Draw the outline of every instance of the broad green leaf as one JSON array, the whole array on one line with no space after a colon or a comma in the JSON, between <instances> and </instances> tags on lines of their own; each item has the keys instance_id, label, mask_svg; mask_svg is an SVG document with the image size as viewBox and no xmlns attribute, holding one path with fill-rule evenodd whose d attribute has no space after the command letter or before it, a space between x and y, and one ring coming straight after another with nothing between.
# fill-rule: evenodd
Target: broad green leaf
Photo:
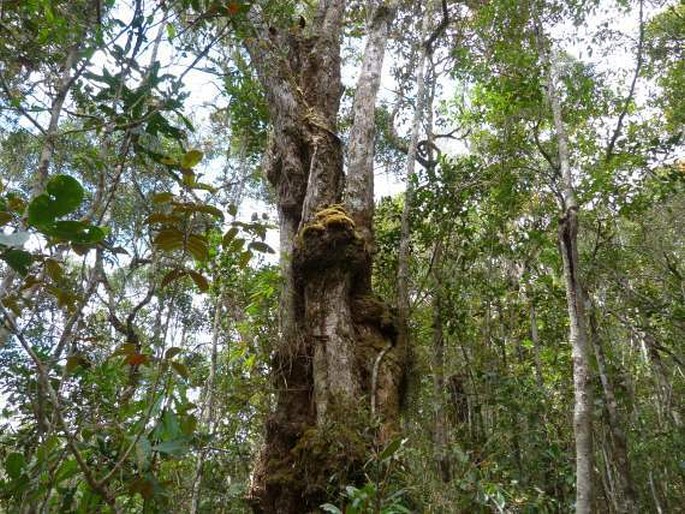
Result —
<instances>
[{"instance_id":1,"label":"broad green leaf","mask_svg":"<svg viewBox=\"0 0 685 514\"><path fill-rule=\"evenodd\" d=\"M197 181L192 185L193 189L203 190L207 191L211 193L215 193L219 190L217 188L208 184L201 182L197 182Z\"/></svg>"},{"instance_id":2,"label":"broad green leaf","mask_svg":"<svg viewBox=\"0 0 685 514\"><path fill-rule=\"evenodd\" d=\"M79 367L83 367L87 364L87 360L81 355L75 354L77 355L72 355L68 357L65 366L65 370L67 374L71 374L75 372Z\"/></svg>"},{"instance_id":3,"label":"broad green leaf","mask_svg":"<svg viewBox=\"0 0 685 514\"><path fill-rule=\"evenodd\" d=\"M169 360L179 354L183 351L181 348L177 347L169 347L165 352L165 359Z\"/></svg>"},{"instance_id":4,"label":"broad green leaf","mask_svg":"<svg viewBox=\"0 0 685 514\"><path fill-rule=\"evenodd\" d=\"M14 295L6 295L1 301L2 305L13 312L16 316L20 316L22 311L22 307L19 301L18 296Z\"/></svg>"},{"instance_id":5,"label":"broad green leaf","mask_svg":"<svg viewBox=\"0 0 685 514\"><path fill-rule=\"evenodd\" d=\"M188 250L193 256L197 260L202 262L206 261L209 257L209 248L207 239L203 236L192 234L188 236L186 244Z\"/></svg>"},{"instance_id":6,"label":"broad green leaf","mask_svg":"<svg viewBox=\"0 0 685 514\"><path fill-rule=\"evenodd\" d=\"M114 357L124 355L128 355L136 353L137 349L135 343L123 343L112 353L111 357Z\"/></svg>"},{"instance_id":7,"label":"broad green leaf","mask_svg":"<svg viewBox=\"0 0 685 514\"><path fill-rule=\"evenodd\" d=\"M91 245L100 242L106 237L106 233L103 228L95 226L79 221L73 221L68 220L64 221L56 221L38 228L47 235L62 241L69 241L84 245Z\"/></svg>"},{"instance_id":8,"label":"broad green leaf","mask_svg":"<svg viewBox=\"0 0 685 514\"><path fill-rule=\"evenodd\" d=\"M152 450L157 452L166 454L174 456L182 456L187 452L189 448L186 439L175 439L177 440L164 441L152 447Z\"/></svg>"},{"instance_id":9,"label":"broad green leaf","mask_svg":"<svg viewBox=\"0 0 685 514\"><path fill-rule=\"evenodd\" d=\"M188 379L190 375L189 372L188 368L183 364L177 361L171 361L170 364L173 369L183 378Z\"/></svg>"},{"instance_id":10,"label":"broad green leaf","mask_svg":"<svg viewBox=\"0 0 685 514\"><path fill-rule=\"evenodd\" d=\"M54 204L53 209L57 216L62 216L70 213L76 210L80 205L83 200L84 195L84 191L79 181L72 177L67 175L57 175L48 181L46 188L51 200Z\"/></svg>"},{"instance_id":11,"label":"broad green leaf","mask_svg":"<svg viewBox=\"0 0 685 514\"><path fill-rule=\"evenodd\" d=\"M32 260L32 255L28 252L16 249L8 249L0 257L3 260L13 269L21 275L25 277L28 273Z\"/></svg>"},{"instance_id":12,"label":"broad green leaf","mask_svg":"<svg viewBox=\"0 0 685 514\"><path fill-rule=\"evenodd\" d=\"M223 237L222 240L222 247L227 248L235 236L238 234L239 230L237 227L231 227L226 233Z\"/></svg>"},{"instance_id":13,"label":"broad green leaf","mask_svg":"<svg viewBox=\"0 0 685 514\"><path fill-rule=\"evenodd\" d=\"M173 206L175 211L190 212L201 212L205 213L210 214L222 220L224 217L222 211L214 206L202 204L192 203L177 203Z\"/></svg>"},{"instance_id":14,"label":"broad green leaf","mask_svg":"<svg viewBox=\"0 0 685 514\"><path fill-rule=\"evenodd\" d=\"M270 246L263 242L257 241L252 241L248 246L248 248L259 252L272 254L275 253L273 249Z\"/></svg>"},{"instance_id":15,"label":"broad green leaf","mask_svg":"<svg viewBox=\"0 0 685 514\"><path fill-rule=\"evenodd\" d=\"M159 213L152 213L143 221L148 224L159 223L164 223L168 224L177 223L180 221L178 217L167 214Z\"/></svg>"},{"instance_id":16,"label":"broad green leaf","mask_svg":"<svg viewBox=\"0 0 685 514\"><path fill-rule=\"evenodd\" d=\"M52 280L57 281L61 280L63 276L63 270L62 266L59 262L54 259L47 259L45 262L45 270L47 274Z\"/></svg>"},{"instance_id":17,"label":"broad green leaf","mask_svg":"<svg viewBox=\"0 0 685 514\"><path fill-rule=\"evenodd\" d=\"M170 202L174 197L174 196L175 195L170 192L159 192L161 193L154 194L151 199L152 203L155 204L161 204Z\"/></svg>"},{"instance_id":18,"label":"broad green leaf","mask_svg":"<svg viewBox=\"0 0 685 514\"><path fill-rule=\"evenodd\" d=\"M192 270L188 270L189 275L196 285L201 292L207 292L209 288L209 283L207 279L200 273Z\"/></svg>"},{"instance_id":19,"label":"broad green leaf","mask_svg":"<svg viewBox=\"0 0 685 514\"><path fill-rule=\"evenodd\" d=\"M180 425L182 433L187 436L191 436L195 431L197 427L197 418L193 415L187 415L182 417Z\"/></svg>"},{"instance_id":20,"label":"broad green leaf","mask_svg":"<svg viewBox=\"0 0 685 514\"><path fill-rule=\"evenodd\" d=\"M21 475L26 465L26 462L23 454L16 452L8 454L5 460L5 469L8 475L14 480L18 479Z\"/></svg>"},{"instance_id":21,"label":"broad green leaf","mask_svg":"<svg viewBox=\"0 0 685 514\"><path fill-rule=\"evenodd\" d=\"M7 206L11 212L18 213L18 214L23 213L26 209L26 203L24 199L19 195L11 192L7 194Z\"/></svg>"},{"instance_id":22,"label":"broad green leaf","mask_svg":"<svg viewBox=\"0 0 685 514\"><path fill-rule=\"evenodd\" d=\"M166 251L172 251L178 249L183 248L185 238L183 233L177 229L164 229L158 233L154 240L154 245L160 249Z\"/></svg>"},{"instance_id":23,"label":"broad green leaf","mask_svg":"<svg viewBox=\"0 0 685 514\"><path fill-rule=\"evenodd\" d=\"M188 274L187 270L180 268L175 268L168 272L162 279L161 284L162 289L172 282Z\"/></svg>"},{"instance_id":24,"label":"broad green leaf","mask_svg":"<svg viewBox=\"0 0 685 514\"><path fill-rule=\"evenodd\" d=\"M189 151L184 154L181 160L181 164L182 168L188 169L192 168L202 161L204 155L202 151L195 149Z\"/></svg>"},{"instance_id":25,"label":"broad green leaf","mask_svg":"<svg viewBox=\"0 0 685 514\"><path fill-rule=\"evenodd\" d=\"M28 215L27 220L30 225L38 227L50 223L56 218L57 214L54 212L53 205L48 195L42 193L32 200L28 208Z\"/></svg>"},{"instance_id":26,"label":"broad green leaf","mask_svg":"<svg viewBox=\"0 0 685 514\"><path fill-rule=\"evenodd\" d=\"M46 192L33 199L29 205L28 212L28 223L34 226L39 226L51 222L56 218L73 212L80 206L84 196L84 190L80 183L73 177L66 175L56 175L49 180L46 186Z\"/></svg>"},{"instance_id":27,"label":"broad green leaf","mask_svg":"<svg viewBox=\"0 0 685 514\"><path fill-rule=\"evenodd\" d=\"M239 260L239 265L241 268L245 268L249 263L253 255L251 251L245 251L241 253Z\"/></svg>"},{"instance_id":28,"label":"broad green leaf","mask_svg":"<svg viewBox=\"0 0 685 514\"><path fill-rule=\"evenodd\" d=\"M78 464L75 459L71 458L64 461L60 466L55 474L55 482L58 483L71 478L78 474L79 470Z\"/></svg>"},{"instance_id":29,"label":"broad green leaf","mask_svg":"<svg viewBox=\"0 0 685 514\"><path fill-rule=\"evenodd\" d=\"M387 445L378 458L382 461L386 460L393 456L400 448L404 442L402 438L396 438Z\"/></svg>"}]
</instances>

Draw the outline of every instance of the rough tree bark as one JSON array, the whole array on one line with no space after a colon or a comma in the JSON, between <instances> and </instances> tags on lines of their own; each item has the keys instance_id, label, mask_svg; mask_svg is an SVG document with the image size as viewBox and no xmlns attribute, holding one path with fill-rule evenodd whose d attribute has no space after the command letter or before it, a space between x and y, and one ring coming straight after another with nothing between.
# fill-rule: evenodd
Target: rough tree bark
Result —
<instances>
[{"instance_id":1,"label":"rough tree bark","mask_svg":"<svg viewBox=\"0 0 685 514\"><path fill-rule=\"evenodd\" d=\"M396 322L385 303L373 296L370 283L372 241L374 105L393 6L378 2L370 19L368 40L354 107L354 121L350 136L349 188L344 198L343 147L337 132L337 116L341 94L340 45L344 0L321 0L314 18L305 27L294 28L269 27L254 7L249 16L257 35L244 41L266 95L272 127L269 149L263 165L268 179L276 191L280 223L280 245L283 282L280 310L280 339L275 346L273 368L277 406L266 423L265 442L254 471L250 497L255 512L290 514L314 511L338 491L335 486L358 482L374 438L367 436L372 399L376 405L382 428L380 437L388 437L396 430L402 365L396 346Z\"/></svg>"}]
</instances>

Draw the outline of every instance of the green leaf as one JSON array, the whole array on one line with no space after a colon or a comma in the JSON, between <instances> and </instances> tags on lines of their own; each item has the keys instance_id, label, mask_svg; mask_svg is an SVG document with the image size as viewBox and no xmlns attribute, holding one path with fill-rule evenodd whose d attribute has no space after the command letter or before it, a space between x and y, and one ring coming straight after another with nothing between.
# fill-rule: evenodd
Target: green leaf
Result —
<instances>
[{"instance_id":1,"label":"green leaf","mask_svg":"<svg viewBox=\"0 0 685 514\"><path fill-rule=\"evenodd\" d=\"M32 260L32 255L28 252L16 249L9 249L2 254L0 258L6 262L10 267L23 276L27 276Z\"/></svg>"},{"instance_id":2,"label":"green leaf","mask_svg":"<svg viewBox=\"0 0 685 514\"><path fill-rule=\"evenodd\" d=\"M238 234L239 230L237 227L231 227L226 233L223 237L222 240L222 247L227 248L235 236Z\"/></svg>"},{"instance_id":3,"label":"green leaf","mask_svg":"<svg viewBox=\"0 0 685 514\"><path fill-rule=\"evenodd\" d=\"M203 275L196 271L183 268L174 268L164 276L161 282L161 287L165 287L170 283L182 277L189 276L193 281L201 292L206 292L209 288L209 284L207 279Z\"/></svg>"},{"instance_id":4,"label":"green leaf","mask_svg":"<svg viewBox=\"0 0 685 514\"><path fill-rule=\"evenodd\" d=\"M202 151L195 149L189 151L184 154L181 160L181 167L187 169L192 168L202 161L204 155Z\"/></svg>"},{"instance_id":5,"label":"green leaf","mask_svg":"<svg viewBox=\"0 0 685 514\"><path fill-rule=\"evenodd\" d=\"M46 192L33 199L29 205L28 214L28 223L34 226L39 226L51 222L56 218L73 212L80 206L84 196L84 190L80 183L73 177L66 175L56 175L49 180L46 186Z\"/></svg>"},{"instance_id":6,"label":"green leaf","mask_svg":"<svg viewBox=\"0 0 685 514\"><path fill-rule=\"evenodd\" d=\"M199 182L196 181L192 186L193 189L205 190L211 193L215 193L219 190L217 188L205 183Z\"/></svg>"},{"instance_id":7,"label":"green leaf","mask_svg":"<svg viewBox=\"0 0 685 514\"><path fill-rule=\"evenodd\" d=\"M179 354L183 351L181 348L177 347L171 347L166 350L165 355L165 359L169 360Z\"/></svg>"},{"instance_id":8,"label":"green leaf","mask_svg":"<svg viewBox=\"0 0 685 514\"><path fill-rule=\"evenodd\" d=\"M161 213L151 213L146 219L145 217L144 223L149 224L160 223L173 224L180 223L179 217Z\"/></svg>"},{"instance_id":9,"label":"green leaf","mask_svg":"<svg viewBox=\"0 0 685 514\"><path fill-rule=\"evenodd\" d=\"M337 507L329 503L325 503L327 504L323 504L320 506L323 511L326 512L333 514L343 514L341 510Z\"/></svg>"},{"instance_id":10,"label":"green leaf","mask_svg":"<svg viewBox=\"0 0 685 514\"><path fill-rule=\"evenodd\" d=\"M152 203L155 204L161 204L170 202L174 197L174 196L175 195L170 192L159 192L161 193L154 194L151 199Z\"/></svg>"},{"instance_id":11,"label":"green leaf","mask_svg":"<svg viewBox=\"0 0 685 514\"><path fill-rule=\"evenodd\" d=\"M60 466L55 474L55 482L58 483L73 477L79 472L78 464L75 459L71 458L64 461Z\"/></svg>"},{"instance_id":12,"label":"green leaf","mask_svg":"<svg viewBox=\"0 0 685 514\"><path fill-rule=\"evenodd\" d=\"M164 229L158 233L153 242L153 244L163 251L172 251L178 249L183 248L184 244L184 234L177 229Z\"/></svg>"},{"instance_id":13,"label":"green leaf","mask_svg":"<svg viewBox=\"0 0 685 514\"><path fill-rule=\"evenodd\" d=\"M241 253L239 260L239 266L244 269L249 263L253 255L251 251L245 251Z\"/></svg>"},{"instance_id":14,"label":"green leaf","mask_svg":"<svg viewBox=\"0 0 685 514\"><path fill-rule=\"evenodd\" d=\"M276 252L270 247L270 246L263 242L256 241L252 241L248 246L249 249L252 249L259 252L272 254Z\"/></svg>"},{"instance_id":15,"label":"green leaf","mask_svg":"<svg viewBox=\"0 0 685 514\"><path fill-rule=\"evenodd\" d=\"M166 27L167 35L169 39L169 40L173 40L175 38L176 34L176 29L173 23L167 23Z\"/></svg>"},{"instance_id":16,"label":"green leaf","mask_svg":"<svg viewBox=\"0 0 685 514\"><path fill-rule=\"evenodd\" d=\"M58 221L39 227L42 232L58 240L65 241L86 245L91 245L102 241L107 236L103 228L95 226L79 221L64 220L66 221Z\"/></svg>"},{"instance_id":17,"label":"green leaf","mask_svg":"<svg viewBox=\"0 0 685 514\"><path fill-rule=\"evenodd\" d=\"M213 206L203 204L193 203L181 203L179 202L174 204L174 211L189 212L201 212L205 213L210 214L222 220L224 218L223 214L221 210Z\"/></svg>"},{"instance_id":18,"label":"green leaf","mask_svg":"<svg viewBox=\"0 0 685 514\"><path fill-rule=\"evenodd\" d=\"M59 205L53 206L58 216L69 214L78 208L83 200L84 195L84 191L79 181L72 177L67 175L56 175L47 182L46 189L52 200Z\"/></svg>"},{"instance_id":19,"label":"green leaf","mask_svg":"<svg viewBox=\"0 0 685 514\"><path fill-rule=\"evenodd\" d=\"M185 454L188 450L188 445L186 439L175 439L177 440L165 441L160 443L152 447L152 450L157 452L175 456L181 456Z\"/></svg>"},{"instance_id":20,"label":"green leaf","mask_svg":"<svg viewBox=\"0 0 685 514\"><path fill-rule=\"evenodd\" d=\"M173 369L183 378L188 379L190 375L189 372L188 368L183 364L177 361L171 361L170 364Z\"/></svg>"},{"instance_id":21,"label":"green leaf","mask_svg":"<svg viewBox=\"0 0 685 514\"><path fill-rule=\"evenodd\" d=\"M193 256L197 260L203 262L209 259L209 247L207 239L203 236L195 234L190 234L187 239L186 246L188 250Z\"/></svg>"},{"instance_id":22,"label":"green leaf","mask_svg":"<svg viewBox=\"0 0 685 514\"><path fill-rule=\"evenodd\" d=\"M28 215L27 220L30 225L38 227L50 223L56 218L56 214L53 212L52 203L48 195L42 194L34 198L29 205L28 210Z\"/></svg>"},{"instance_id":23,"label":"green leaf","mask_svg":"<svg viewBox=\"0 0 685 514\"><path fill-rule=\"evenodd\" d=\"M26 465L26 462L23 454L16 452L8 454L5 460L5 469L8 475L14 480L18 479L21 475Z\"/></svg>"},{"instance_id":24,"label":"green leaf","mask_svg":"<svg viewBox=\"0 0 685 514\"><path fill-rule=\"evenodd\" d=\"M188 270L189 275L196 285L201 292L207 292L209 288L209 283L207 279L200 273L192 270Z\"/></svg>"},{"instance_id":25,"label":"green leaf","mask_svg":"<svg viewBox=\"0 0 685 514\"><path fill-rule=\"evenodd\" d=\"M161 284L162 289L172 282L182 277L187 275L187 270L180 268L175 268L168 272L162 279Z\"/></svg>"},{"instance_id":26,"label":"green leaf","mask_svg":"<svg viewBox=\"0 0 685 514\"><path fill-rule=\"evenodd\" d=\"M68 357L65 366L65 370L67 374L72 374L79 369L87 366L88 362L82 355L75 354Z\"/></svg>"},{"instance_id":27,"label":"green leaf","mask_svg":"<svg viewBox=\"0 0 685 514\"><path fill-rule=\"evenodd\" d=\"M381 453L379 457L381 461L387 460L393 456L400 448L403 445L404 441L402 438L397 438L390 442L386 447Z\"/></svg>"}]
</instances>

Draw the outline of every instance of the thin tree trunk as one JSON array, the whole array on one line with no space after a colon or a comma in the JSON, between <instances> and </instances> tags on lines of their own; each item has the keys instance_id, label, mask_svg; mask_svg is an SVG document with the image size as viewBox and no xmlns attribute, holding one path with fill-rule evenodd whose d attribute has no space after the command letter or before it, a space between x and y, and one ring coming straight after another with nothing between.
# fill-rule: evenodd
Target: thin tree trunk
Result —
<instances>
[{"instance_id":1,"label":"thin tree trunk","mask_svg":"<svg viewBox=\"0 0 685 514\"><path fill-rule=\"evenodd\" d=\"M649 481L650 489L654 503L657 514L664 514L665 512L660 502L658 492L656 488L652 471L650 469L649 474Z\"/></svg>"},{"instance_id":2,"label":"thin tree trunk","mask_svg":"<svg viewBox=\"0 0 685 514\"><path fill-rule=\"evenodd\" d=\"M606 446L606 437L604 437L600 445L604 467L604 473L599 472L605 494L605 502L613 507L612 512L619 512L619 505L613 478L612 468L611 464L612 460L609 456Z\"/></svg>"},{"instance_id":3,"label":"thin tree trunk","mask_svg":"<svg viewBox=\"0 0 685 514\"><path fill-rule=\"evenodd\" d=\"M221 321L223 298L221 294L217 299L213 321L211 347L210 367L207 379L205 385L205 402L202 409L201 416L201 423L206 429L211 441L214 430L214 390L218 353L218 343L221 326ZM201 494L200 496L203 475L203 470L204 464L208 451L205 447L199 451L197 458L193 482L190 514L197 514L199 510Z\"/></svg>"},{"instance_id":4,"label":"thin tree trunk","mask_svg":"<svg viewBox=\"0 0 685 514\"><path fill-rule=\"evenodd\" d=\"M414 115L407 154L406 186L404 198L404 203L401 217L400 236L398 255L397 286L396 290L399 326L399 334L398 338L400 346L408 351L409 347L410 286L409 282L410 246L411 232L410 215L414 194L414 179L420 127L423 118L425 99L425 72L428 49L425 45L421 45L416 73L417 89ZM422 42L428 34L431 24L432 2L428 2L425 8L422 24L421 37Z\"/></svg>"},{"instance_id":5,"label":"thin tree trunk","mask_svg":"<svg viewBox=\"0 0 685 514\"><path fill-rule=\"evenodd\" d=\"M544 381L542 367L542 362L540 352L540 342L537 324L537 316L535 306L533 300L529 298L530 306L529 308L530 312L531 340L533 344L534 361L536 376L536 381L541 391L544 387Z\"/></svg>"},{"instance_id":6,"label":"thin tree trunk","mask_svg":"<svg viewBox=\"0 0 685 514\"><path fill-rule=\"evenodd\" d=\"M638 513L638 508L635 485L632 478L628 456L626 435L623 429L617 401L614 393L614 389L606 368L606 360L597 329L597 324L594 312L590 312L590 320L591 340L597 362L599 374L603 389L608 417L610 439L612 447L612 453L617 475L617 484L620 496L620 502L617 511L622 514Z\"/></svg>"},{"instance_id":7,"label":"thin tree trunk","mask_svg":"<svg viewBox=\"0 0 685 514\"><path fill-rule=\"evenodd\" d=\"M433 311L432 342L433 354L432 364L434 397L433 401L434 419L433 437L434 441L434 453L438 471L443 482L448 483L451 479L451 466L448 452L449 440L447 428L447 407L445 399L446 388L445 375L445 343L443 329L442 298L440 272L442 265L442 241L437 241L432 265L434 278Z\"/></svg>"},{"instance_id":8,"label":"thin tree trunk","mask_svg":"<svg viewBox=\"0 0 685 514\"><path fill-rule=\"evenodd\" d=\"M558 233L562 258L570 326L569 337L572 347L574 392L575 396L574 409L574 427L576 458L576 514L588 514L592 513L593 495L592 398L590 361L581 282L578 249L578 223L579 208L576 200L571 169L568 139L562 115L561 103L555 85L554 63L549 55L540 23L536 19L536 28L540 50L540 57L547 72L545 93L552 111L556 136L563 195L563 212Z\"/></svg>"}]
</instances>

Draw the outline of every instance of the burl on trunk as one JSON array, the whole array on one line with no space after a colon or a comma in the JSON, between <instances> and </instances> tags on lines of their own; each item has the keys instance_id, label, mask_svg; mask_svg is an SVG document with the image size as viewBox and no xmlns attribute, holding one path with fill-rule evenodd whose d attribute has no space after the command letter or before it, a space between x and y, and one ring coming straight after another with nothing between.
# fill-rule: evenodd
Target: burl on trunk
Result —
<instances>
[{"instance_id":1,"label":"burl on trunk","mask_svg":"<svg viewBox=\"0 0 685 514\"><path fill-rule=\"evenodd\" d=\"M396 323L390 308L371 291L374 107L391 10L382 6L372 16L362 71L355 99L353 127L349 137L347 193L343 168L343 144L337 133L337 118L341 93L340 68L340 33L344 3L339 0L320 1L315 20L305 29L269 27L257 11L250 12L250 20L260 37L246 39L246 45L266 95L272 126L269 149L263 165L268 178L277 193L280 222L280 244L283 284L280 311L280 337L272 360L277 404L267 422L264 446L254 471L250 498L256 512L301 513L317 510L321 503L335 498L340 486L359 482L371 448L389 438L397 429L405 350L396 345Z\"/></svg>"}]
</instances>

